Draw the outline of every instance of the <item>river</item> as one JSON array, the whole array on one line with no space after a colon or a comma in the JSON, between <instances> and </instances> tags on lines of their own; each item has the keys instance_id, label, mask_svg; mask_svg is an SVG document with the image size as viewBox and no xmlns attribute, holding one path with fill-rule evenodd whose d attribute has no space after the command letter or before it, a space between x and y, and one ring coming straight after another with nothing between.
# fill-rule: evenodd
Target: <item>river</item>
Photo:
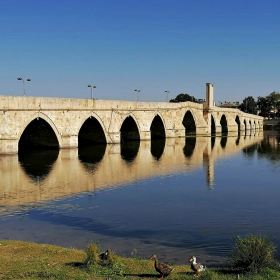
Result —
<instances>
[{"instance_id":1,"label":"river","mask_svg":"<svg viewBox=\"0 0 280 280\"><path fill-rule=\"evenodd\" d=\"M168 139L161 141L145 141L126 143L122 145L103 145L56 151L22 151L17 155L0 156L0 172L1 176L0 189L0 239L13 239L58 245L72 248L85 249L90 242L99 243L102 250L109 248L121 256L149 258L152 254L156 254L160 260L174 264L186 264L191 255L196 255L199 261L208 266L223 265L233 245L234 237L250 234L265 234L273 239L280 248L280 217L279 213L280 189L279 179L280 163L280 138L277 133L255 132L248 135L229 135L225 137L195 137Z\"/></svg>"}]
</instances>

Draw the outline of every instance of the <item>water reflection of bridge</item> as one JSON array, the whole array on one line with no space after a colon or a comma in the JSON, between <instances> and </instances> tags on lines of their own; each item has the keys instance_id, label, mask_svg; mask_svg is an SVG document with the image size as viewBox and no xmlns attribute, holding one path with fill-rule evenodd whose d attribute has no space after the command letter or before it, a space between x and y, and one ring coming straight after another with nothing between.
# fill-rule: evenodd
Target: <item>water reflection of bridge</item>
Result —
<instances>
[{"instance_id":1,"label":"water reflection of bridge","mask_svg":"<svg viewBox=\"0 0 280 280\"><path fill-rule=\"evenodd\" d=\"M129 183L133 180L141 180L146 178L177 173L189 173L199 168L205 168L209 188L214 185L214 165L217 160L228 157L249 146L260 142L263 138L263 132L255 132L253 136L233 136L212 138L208 137L173 138L160 141L138 141L128 143L124 146L116 144L110 144L99 146L96 150L74 149L55 151L43 151L26 155L8 155L0 157L1 165L0 172L1 176L0 195L1 206L18 205L62 198L71 195L89 191L95 191L108 187L114 187Z\"/></svg>"}]
</instances>

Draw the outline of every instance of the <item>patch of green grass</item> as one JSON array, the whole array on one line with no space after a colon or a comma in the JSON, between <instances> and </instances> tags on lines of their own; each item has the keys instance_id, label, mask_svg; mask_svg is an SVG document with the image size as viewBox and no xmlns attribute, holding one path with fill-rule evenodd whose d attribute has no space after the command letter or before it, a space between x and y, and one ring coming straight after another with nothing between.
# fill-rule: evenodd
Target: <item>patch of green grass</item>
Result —
<instances>
[{"instance_id":1,"label":"patch of green grass","mask_svg":"<svg viewBox=\"0 0 280 280\"><path fill-rule=\"evenodd\" d=\"M19 279L36 280L49 279L72 280L143 280L156 279L161 276L154 270L154 261L134 257L132 258L125 258L115 255L110 249L110 262L104 264L101 260L102 252L100 252L98 244L91 244L84 250L80 250L64 248L57 246L18 241L0 241L0 279L11 279L15 280ZM236 280L237 272L228 268L207 268L201 275L199 279L204 280ZM183 265L171 266L175 268L174 273L163 279L172 280L185 280L196 279L193 272L190 268L190 263ZM255 280L274 279L280 279L280 272L276 269L267 268L260 273L255 275L240 274L239 279Z\"/></svg>"}]
</instances>

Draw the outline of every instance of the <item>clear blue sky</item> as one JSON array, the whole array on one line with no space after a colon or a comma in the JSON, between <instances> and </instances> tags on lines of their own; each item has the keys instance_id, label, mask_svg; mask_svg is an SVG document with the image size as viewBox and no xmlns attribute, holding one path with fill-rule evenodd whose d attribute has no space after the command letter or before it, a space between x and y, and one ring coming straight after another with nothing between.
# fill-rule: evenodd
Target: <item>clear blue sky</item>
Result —
<instances>
[{"instance_id":1,"label":"clear blue sky","mask_svg":"<svg viewBox=\"0 0 280 280\"><path fill-rule=\"evenodd\" d=\"M169 90L169 100L181 93L187 93L198 98L205 98L205 83L214 83L215 101L241 101L248 96L256 97L269 95L273 91L280 91L280 0L117 0L0 0L0 95L23 95L23 83L16 77L31 78L31 82L26 83L26 94L30 96L90 98L90 89L86 85L91 84L98 86L94 91L94 96L98 99L136 100L134 89L140 89L139 101L166 101L165 90Z\"/></svg>"}]
</instances>

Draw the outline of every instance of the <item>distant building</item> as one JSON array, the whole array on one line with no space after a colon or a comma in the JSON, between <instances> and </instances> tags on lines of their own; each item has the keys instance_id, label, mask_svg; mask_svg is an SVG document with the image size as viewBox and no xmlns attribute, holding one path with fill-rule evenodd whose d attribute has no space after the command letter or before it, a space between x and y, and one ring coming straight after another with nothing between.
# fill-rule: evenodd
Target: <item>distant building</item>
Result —
<instances>
[{"instance_id":1,"label":"distant building","mask_svg":"<svg viewBox=\"0 0 280 280\"><path fill-rule=\"evenodd\" d=\"M203 103L207 101L204 99L197 99L197 103L203 104Z\"/></svg>"},{"instance_id":2,"label":"distant building","mask_svg":"<svg viewBox=\"0 0 280 280\"><path fill-rule=\"evenodd\" d=\"M219 103L221 104L217 106L219 107L224 108L235 108L235 109L239 107L240 105L240 103L238 102L227 102L223 103Z\"/></svg>"}]
</instances>

